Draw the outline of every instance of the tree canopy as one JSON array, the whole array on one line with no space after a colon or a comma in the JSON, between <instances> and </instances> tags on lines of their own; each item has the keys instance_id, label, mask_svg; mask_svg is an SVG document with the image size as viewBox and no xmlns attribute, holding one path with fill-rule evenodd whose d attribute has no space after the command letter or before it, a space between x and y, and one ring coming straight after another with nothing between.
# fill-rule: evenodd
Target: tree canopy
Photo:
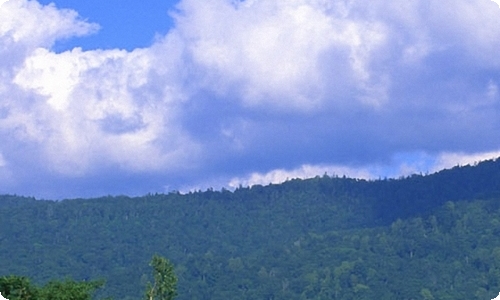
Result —
<instances>
[{"instance_id":1,"label":"tree canopy","mask_svg":"<svg viewBox=\"0 0 500 300\"><path fill-rule=\"evenodd\" d=\"M52 279L61 280L68 276L79 282L89 282L93 279L106 278L106 286L95 290L93 298L110 297L124 299L168 299L178 293L178 299L396 299L491 299L500 293L500 160L491 160L472 166L457 167L430 175L415 175L403 178L370 181L331 176L321 176L305 180L291 180L279 185L245 187L233 191L209 189L203 192L159 194L131 198L124 196L66 200L57 202L9 195L0 196L0 275L18 274L32 279L36 286L46 286ZM162 285L161 281L174 271L179 281L174 285ZM163 253L170 260L152 259L153 275L147 267L148 262L155 253ZM33 291L20 289L17 293L29 295Z\"/></svg>"}]
</instances>

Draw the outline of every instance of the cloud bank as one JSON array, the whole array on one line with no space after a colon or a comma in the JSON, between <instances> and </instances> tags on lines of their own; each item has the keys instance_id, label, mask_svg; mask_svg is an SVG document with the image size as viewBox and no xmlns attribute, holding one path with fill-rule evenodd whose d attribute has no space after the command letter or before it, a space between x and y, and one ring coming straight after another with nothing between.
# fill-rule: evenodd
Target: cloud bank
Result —
<instances>
[{"instance_id":1,"label":"cloud bank","mask_svg":"<svg viewBox=\"0 0 500 300\"><path fill-rule=\"evenodd\" d=\"M59 9L53 5L44 6L33 0L0 1L0 189L1 193L15 193L57 198L121 193L138 194L191 187L228 186L282 181L287 178L331 174L376 178L414 172L424 172L500 155L500 6L489 0L408 1L399 4L385 1L261 0L232 1L228 0L182 0L172 14L176 25L149 47L132 50L82 50L78 48L57 54L51 48L60 39L98 33L98 25L85 22L75 11Z\"/></svg>"}]
</instances>

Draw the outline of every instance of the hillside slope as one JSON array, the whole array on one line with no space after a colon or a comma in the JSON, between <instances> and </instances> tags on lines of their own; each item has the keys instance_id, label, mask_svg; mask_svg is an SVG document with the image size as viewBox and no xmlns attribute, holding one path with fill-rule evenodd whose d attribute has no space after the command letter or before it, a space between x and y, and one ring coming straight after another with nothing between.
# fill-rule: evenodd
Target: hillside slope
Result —
<instances>
[{"instance_id":1,"label":"hillside slope","mask_svg":"<svg viewBox=\"0 0 500 300\"><path fill-rule=\"evenodd\" d=\"M292 180L279 185L257 186L229 191L209 191L186 194L150 195L142 197L106 197L95 199L77 199L58 202L11 196L0 196L0 275L13 274L29 276L42 283L54 278L69 276L77 280L105 278L108 284L104 294L124 299L138 298L149 275L148 260L157 252L175 262L179 281L179 299L393 299L428 298L447 299L484 297L489 300L500 291L500 238L500 163L498 159L472 166L458 167L426 176L415 175L407 178L371 181L342 178L318 177L306 180Z\"/></svg>"}]
</instances>

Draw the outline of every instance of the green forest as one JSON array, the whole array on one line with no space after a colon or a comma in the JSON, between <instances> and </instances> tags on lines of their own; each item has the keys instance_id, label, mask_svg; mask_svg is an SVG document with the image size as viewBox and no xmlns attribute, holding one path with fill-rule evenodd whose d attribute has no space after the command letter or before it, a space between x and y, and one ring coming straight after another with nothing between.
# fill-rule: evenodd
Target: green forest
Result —
<instances>
[{"instance_id":1,"label":"green forest","mask_svg":"<svg viewBox=\"0 0 500 300\"><path fill-rule=\"evenodd\" d=\"M92 199L72 199L60 201L41 200L13 195L0 195L0 278L29 278L40 291L52 282L101 283L92 295L93 299L145 299L145 292L153 281L150 260L157 254L168 259L173 265L177 283L175 299L211 300L244 299L266 300L291 299L492 299L500 293L500 158L465 166L459 166L428 175L414 175L397 179L363 180L325 175L303 180L290 180L282 184L263 186L241 187L233 191L212 189L189 193L150 194L141 197L111 196Z\"/></svg>"},{"instance_id":2,"label":"green forest","mask_svg":"<svg viewBox=\"0 0 500 300\"><path fill-rule=\"evenodd\" d=\"M6 296L10 300L91 300L93 295L97 289L102 287L106 283L102 280L98 281L83 281L79 282L69 279L61 280L52 280L43 286L33 285L28 277L10 275L12 276L4 276L0 277L0 293L1 299ZM150 265L153 269L153 283L149 282L145 291L146 300L173 300L177 294L177 278L174 271L174 267L168 259L155 255L152 259ZM107 297L108 300L113 298Z\"/></svg>"}]
</instances>

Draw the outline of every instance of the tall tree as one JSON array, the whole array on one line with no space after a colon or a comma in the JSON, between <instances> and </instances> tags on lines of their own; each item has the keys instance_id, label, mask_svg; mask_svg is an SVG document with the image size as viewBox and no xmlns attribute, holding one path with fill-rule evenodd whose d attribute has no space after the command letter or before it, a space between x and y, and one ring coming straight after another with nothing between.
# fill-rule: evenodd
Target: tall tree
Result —
<instances>
[{"instance_id":1,"label":"tall tree","mask_svg":"<svg viewBox=\"0 0 500 300\"><path fill-rule=\"evenodd\" d=\"M152 259L150 265L153 269L154 284L149 283L146 292L146 300L170 300L174 299L177 295L177 278L174 272L174 267L172 263L167 259L157 255L154 255Z\"/></svg>"}]
</instances>

